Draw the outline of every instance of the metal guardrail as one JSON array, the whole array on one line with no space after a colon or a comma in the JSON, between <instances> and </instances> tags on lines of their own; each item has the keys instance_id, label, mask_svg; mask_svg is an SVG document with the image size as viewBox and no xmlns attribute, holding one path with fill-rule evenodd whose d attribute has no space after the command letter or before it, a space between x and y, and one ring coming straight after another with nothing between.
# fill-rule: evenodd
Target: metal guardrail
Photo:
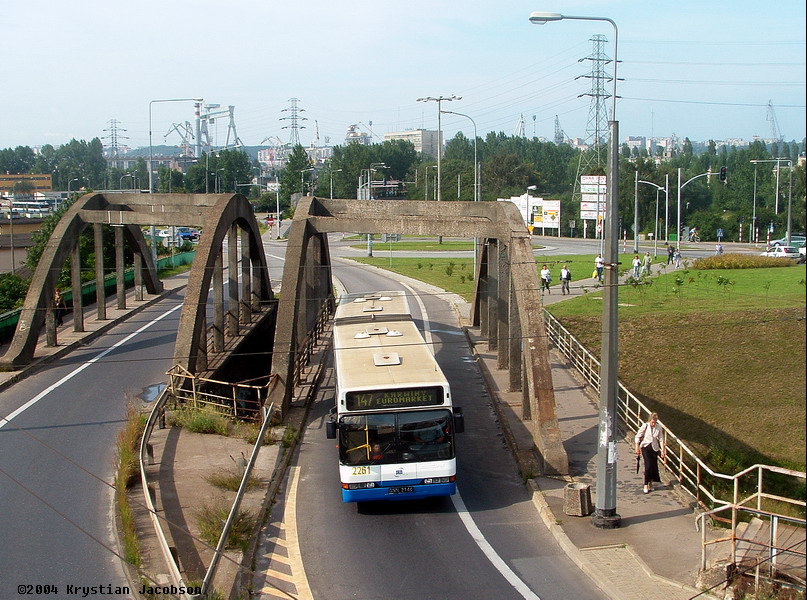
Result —
<instances>
[{"instance_id":1,"label":"metal guardrail","mask_svg":"<svg viewBox=\"0 0 807 600\"><path fill-rule=\"evenodd\" d=\"M332 298L328 298L323 304L319 312L313 329L311 330L303 341L295 355L294 364L294 374L292 384L294 388L305 378L305 369L309 363L317 343L323 333L329 325L331 316L335 313L335 303Z\"/></svg>"},{"instance_id":2,"label":"metal guardrail","mask_svg":"<svg viewBox=\"0 0 807 600\"><path fill-rule=\"evenodd\" d=\"M173 584L179 589L187 589L180 573L179 567L171 551L159 521L148 483L146 472L146 463L150 438L154 428L160 418L164 418L164 407L169 396L168 389L164 388L156 399L151 412L147 420L144 432L141 440L139 458L139 466L145 504L157 537L159 546L168 569Z\"/></svg>"},{"instance_id":3,"label":"metal guardrail","mask_svg":"<svg viewBox=\"0 0 807 600\"><path fill-rule=\"evenodd\" d=\"M764 473L774 473L782 476L805 480L807 473L768 465L754 465L734 475L728 475L715 471L694 453L674 432L664 425L667 445L667 454L663 465L678 481L682 488L691 494L700 506L708 510L698 516L698 523L702 523L704 518L729 510L733 511L731 520L725 519L731 526L731 536L720 541L732 540L732 559L736 558L735 543L738 511L763 512L804 525L807 506L806 502L764 492ZM599 392L600 382L600 362L550 313L545 308L544 315L548 337L594 389ZM619 381L617 403L617 420L623 427L623 434L629 438L647 419L651 411ZM802 516L796 517L762 509L776 507L794 507ZM744 498L740 497L743 489L753 489L757 490ZM756 472L756 481L752 484L747 481L746 477ZM746 505L754 500L757 506L752 509ZM705 544L702 553L702 562L705 562Z\"/></svg>"},{"instance_id":4,"label":"metal guardrail","mask_svg":"<svg viewBox=\"0 0 807 600\"><path fill-rule=\"evenodd\" d=\"M248 421L258 421L261 417L260 410L268 398L269 389L276 375L271 375L269 380L266 384L258 385L243 383L234 383L199 377L189 372L179 365L174 365L167 373L169 377L169 393L177 400L189 406L196 408L208 408L221 415L230 418L236 418ZM215 393L214 389L222 390L229 389L230 393L226 395Z\"/></svg>"}]
</instances>

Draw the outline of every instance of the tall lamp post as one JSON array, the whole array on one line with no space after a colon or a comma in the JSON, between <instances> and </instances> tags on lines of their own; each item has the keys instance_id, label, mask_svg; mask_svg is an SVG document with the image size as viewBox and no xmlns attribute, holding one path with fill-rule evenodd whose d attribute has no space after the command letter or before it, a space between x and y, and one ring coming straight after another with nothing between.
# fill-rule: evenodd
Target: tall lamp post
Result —
<instances>
[{"instance_id":1,"label":"tall lamp post","mask_svg":"<svg viewBox=\"0 0 807 600\"><path fill-rule=\"evenodd\" d=\"M664 187L649 181L642 180L638 180L638 172L637 170L636 193L636 206L638 206L638 184L646 184L656 188L655 224L654 235L654 256L658 255L657 254L658 222L658 196L661 191L665 191L665 201L666 199L666 195L668 190Z\"/></svg>"},{"instance_id":2,"label":"tall lamp post","mask_svg":"<svg viewBox=\"0 0 807 600\"><path fill-rule=\"evenodd\" d=\"M461 100L461 97L452 94L451 96L425 97L418 98L417 101L427 102L432 101L437 102L438 108L438 137L437 152L437 184L436 188L437 194L437 201L441 201L441 169L442 139L441 116L442 115L441 102L446 101ZM442 236L438 236L438 243L442 243Z\"/></svg>"},{"instance_id":3,"label":"tall lamp post","mask_svg":"<svg viewBox=\"0 0 807 600\"><path fill-rule=\"evenodd\" d=\"M451 114L464 117L470 120L473 126L474 132L474 182L473 189L474 191L473 198L475 202L479 202L479 185L478 164L477 141L477 128L474 119L465 114L457 112L444 110L441 114ZM478 253L479 237L474 237L474 271L475 277L478 277Z\"/></svg>"},{"instance_id":4,"label":"tall lamp post","mask_svg":"<svg viewBox=\"0 0 807 600\"><path fill-rule=\"evenodd\" d=\"M329 171L330 181L330 199L333 199L333 173L336 172L341 172L344 170L342 169L332 169Z\"/></svg>"},{"instance_id":5,"label":"tall lamp post","mask_svg":"<svg viewBox=\"0 0 807 600\"><path fill-rule=\"evenodd\" d=\"M610 133L608 160L608 176L606 224L608 243L605 247L605 265L602 326L600 402L595 513L591 516L594 527L606 529L619 528L622 518L616 511L616 422L617 414L616 407L618 388L618 348L617 344L618 316L618 176L619 163L618 144L618 123L616 119L618 27L612 19L603 17L571 16L548 12L533 12L529 18L531 23L540 25L552 21L569 20L602 21L610 23L614 30L612 111L609 123Z\"/></svg>"},{"instance_id":6,"label":"tall lamp post","mask_svg":"<svg viewBox=\"0 0 807 600\"><path fill-rule=\"evenodd\" d=\"M149 103L149 151L148 172L149 194L153 194L153 155L152 132L152 120L153 104L159 103L176 102L184 102L191 101L200 103L204 101L199 98L173 98L171 99L163 99L151 100ZM156 228L153 224L150 229L152 256L155 266L157 259L156 234Z\"/></svg>"}]
</instances>

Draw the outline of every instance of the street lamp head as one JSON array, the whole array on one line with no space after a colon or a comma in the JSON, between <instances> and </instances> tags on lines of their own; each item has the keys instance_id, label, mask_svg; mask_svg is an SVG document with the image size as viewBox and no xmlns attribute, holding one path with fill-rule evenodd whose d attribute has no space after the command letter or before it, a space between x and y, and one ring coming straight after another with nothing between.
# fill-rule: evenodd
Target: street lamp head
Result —
<instances>
[{"instance_id":1,"label":"street lamp head","mask_svg":"<svg viewBox=\"0 0 807 600\"><path fill-rule=\"evenodd\" d=\"M535 185L531 185L527 187L527 190L533 190L531 191L537 190L537 186Z\"/></svg>"},{"instance_id":2,"label":"street lamp head","mask_svg":"<svg viewBox=\"0 0 807 600\"><path fill-rule=\"evenodd\" d=\"M561 13L534 11L536 12L532 12L529 18L530 22L534 24L541 25L545 24L551 21L558 21L563 19L564 17Z\"/></svg>"}]
</instances>

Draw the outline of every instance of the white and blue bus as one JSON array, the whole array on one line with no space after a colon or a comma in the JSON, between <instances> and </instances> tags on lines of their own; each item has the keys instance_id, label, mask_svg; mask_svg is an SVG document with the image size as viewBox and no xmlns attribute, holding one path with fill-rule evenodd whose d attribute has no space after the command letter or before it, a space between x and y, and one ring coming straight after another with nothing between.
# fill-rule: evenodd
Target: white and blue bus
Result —
<instances>
[{"instance_id":1,"label":"white and blue bus","mask_svg":"<svg viewBox=\"0 0 807 600\"><path fill-rule=\"evenodd\" d=\"M416 499L454 494L456 490L455 433L461 433L464 427L461 409L453 406L448 382L412 319L405 292L394 291L371 294L348 294L340 298L335 315L333 331L336 380L335 406L326 428L328 439L338 439L339 466L343 502Z\"/></svg>"}]
</instances>

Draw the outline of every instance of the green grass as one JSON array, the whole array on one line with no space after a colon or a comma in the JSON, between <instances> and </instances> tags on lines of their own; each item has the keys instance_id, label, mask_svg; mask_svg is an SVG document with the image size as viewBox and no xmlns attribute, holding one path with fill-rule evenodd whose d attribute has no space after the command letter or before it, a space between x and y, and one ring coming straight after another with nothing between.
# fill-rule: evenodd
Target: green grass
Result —
<instances>
[{"instance_id":1,"label":"green grass","mask_svg":"<svg viewBox=\"0 0 807 600\"><path fill-rule=\"evenodd\" d=\"M670 273L664 264L653 264L654 277L639 285L621 284L619 291L619 379L702 457L714 466L732 470L759 462L805 471L805 390L807 383L805 292L805 266L772 261L775 266L759 268L697 269L691 267ZM602 290L591 277L594 255L537 257L538 267L546 261L558 281L561 264L568 264L575 282L586 284L588 293L547 307L595 356L599 356L601 339ZM405 258L371 258L360 260L426 282L472 300L473 280L460 281L459 273L472 274L472 259ZM620 260L626 269L633 254L622 254ZM451 276L444 269L451 263L455 264ZM660 254L657 260L666 263L666 257Z\"/></svg>"},{"instance_id":2,"label":"green grass","mask_svg":"<svg viewBox=\"0 0 807 600\"><path fill-rule=\"evenodd\" d=\"M474 247L473 241L466 241L444 240L442 244L439 244L436 239L432 240L419 242L415 241L383 242L378 238L374 238L373 245L385 250L402 251L472 251ZM350 246L356 249L366 249L366 243L364 244Z\"/></svg>"},{"instance_id":3,"label":"green grass","mask_svg":"<svg viewBox=\"0 0 807 600\"><path fill-rule=\"evenodd\" d=\"M201 539L215 548L223 531L223 527L230 512L230 506L222 498L201 504L195 511ZM239 510L236 514L225 545L226 549L239 549L244 553L257 524L257 517L249 511Z\"/></svg>"}]
</instances>

